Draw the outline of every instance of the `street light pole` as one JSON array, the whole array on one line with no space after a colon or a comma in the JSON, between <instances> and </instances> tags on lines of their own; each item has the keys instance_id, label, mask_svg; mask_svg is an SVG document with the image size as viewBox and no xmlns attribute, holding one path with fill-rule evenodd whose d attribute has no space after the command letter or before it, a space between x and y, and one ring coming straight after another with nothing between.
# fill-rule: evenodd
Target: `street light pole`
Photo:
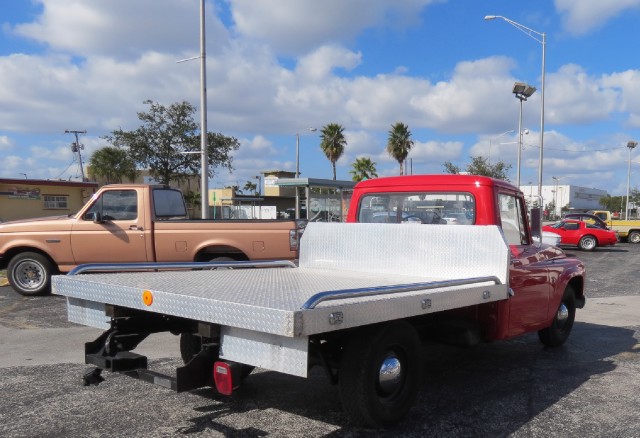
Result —
<instances>
[{"instance_id":1,"label":"street light pole","mask_svg":"<svg viewBox=\"0 0 640 438\"><path fill-rule=\"evenodd\" d=\"M490 137L489 139L490 145L489 143L488 163L491 164L491 156L492 142L497 140L507 134L516 132L514 131L516 130L508 130L494 137Z\"/></svg>"},{"instance_id":2,"label":"street light pole","mask_svg":"<svg viewBox=\"0 0 640 438\"><path fill-rule=\"evenodd\" d=\"M300 173L299 162L299 143L300 133L296 131L296 168L295 175L296 179L299 178ZM299 220L300 210L300 206L299 187L295 187L296 192L295 201L295 218ZM316 132L318 128L310 127L307 129L311 132Z\"/></svg>"},{"instance_id":3,"label":"street light pole","mask_svg":"<svg viewBox=\"0 0 640 438\"><path fill-rule=\"evenodd\" d=\"M629 150L628 171L626 194L625 220L628 220L629 210L629 200L630 178L631 156L631 151L636 147L638 143L635 141L630 141L626 144Z\"/></svg>"},{"instance_id":4,"label":"street light pole","mask_svg":"<svg viewBox=\"0 0 640 438\"><path fill-rule=\"evenodd\" d=\"M299 170L299 139L300 135L298 131L296 134L296 168L295 177L298 178L300 173ZM317 131L317 128L311 127L308 128L309 132L313 132Z\"/></svg>"},{"instance_id":5,"label":"street light pole","mask_svg":"<svg viewBox=\"0 0 640 438\"><path fill-rule=\"evenodd\" d=\"M209 215L208 202L208 180L207 131L207 102L206 79L206 50L205 27L205 0L201 0L200 9L200 68L201 90L200 96L201 104L200 112L201 120L201 211L201 219L208 219Z\"/></svg>"},{"instance_id":6,"label":"street light pole","mask_svg":"<svg viewBox=\"0 0 640 438\"><path fill-rule=\"evenodd\" d=\"M206 45L205 10L205 0L200 0L200 56L175 61L178 63L200 59L200 118L201 140L200 155L201 153L201 218L206 220L209 216L208 205L208 164L207 147L208 143L207 136L207 103L206 80Z\"/></svg>"},{"instance_id":7,"label":"street light pole","mask_svg":"<svg viewBox=\"0 0 640 438\"><path fill-rule=\"evenodd\" d=\"M502 16L488 15L483 18L486 20L502 19L527 35L536 41L542 44L542 62L541 85L541 100L540 123L539 159L538 178L538 195L542 196L543 157L544 139L544 119L545 97L545 72L546 50L546 33L536 31L514 21ZM540 37L540 39L533 35L535 34Z\"/></svg>"},{"instance_id":8,"label":"street light pole","mask_svg":"<svg viewBox=\"0 0 640 438\"><path fill-rule=\"evenodd\" d=\"M552 176L552 180L553 179L555 183L554 198L554 214L557 216L561 216L562 208L562 206L558 207L558 196L557 196L559 188L559 180L570 177L569 176L569 175L561 177Z\"/></svg>"},{"instance_id":9,"label":"street light pole","mask_svg":"<svg viewBox=\"0 0 640 438\"><path fill-rule=\"evenodd\" d=\"M521 152L522 154L522 134L523 136L522 126L523 101L526 101L536 90L536 88L524 83L516 82L513 88L513 93L516 98L520 100L520 107L518 129L518 143L517 164L517 168L516 187L520 188Z\"/></svg>"}]
</instances>

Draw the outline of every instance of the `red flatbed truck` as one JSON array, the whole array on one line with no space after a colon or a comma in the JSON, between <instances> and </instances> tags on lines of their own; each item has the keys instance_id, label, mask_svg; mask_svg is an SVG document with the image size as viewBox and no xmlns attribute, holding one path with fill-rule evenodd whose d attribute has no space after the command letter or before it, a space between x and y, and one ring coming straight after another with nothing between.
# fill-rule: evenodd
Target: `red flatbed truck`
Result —
<instances>
[{"instance_id":1,"label":"red flatbed truck","mask_svg":"<svg viewBox=\"0 0 640 438\"><path fill-rule=\"evenodd\" d=\"M202 270L211 266L243 267L247 262L218 265L214 264L88 265L53 279L53 292L68 297L69 320L105 329L104 335L85 345L85 360L96 368L84 376L86 384L100 382L102 370L117 371L180 391L211 385L221 393L230 394L255 366L303 377L313 365L324 367L330 381L338 386L344 409L354 423L371 427L389 427L402 419L411 408L424 374L422 336L467 344L504 339L534 331L546 346L560 346L569 338L577 308L584 306L585 269L582 263L559 249L533 240L541 225L530 226L523 194L510 184L484 177L452 175L419 175L366 181L355 186L346 224L309 223L301 240L299 264L257 263L258 269ZM147 369L147 358L132 351L145 337L161 330L181 335L181 354L186 364L169 377ZM82 271L115 271L121 268L147 271L78 275Z\"/></svg>"}]
</instances>

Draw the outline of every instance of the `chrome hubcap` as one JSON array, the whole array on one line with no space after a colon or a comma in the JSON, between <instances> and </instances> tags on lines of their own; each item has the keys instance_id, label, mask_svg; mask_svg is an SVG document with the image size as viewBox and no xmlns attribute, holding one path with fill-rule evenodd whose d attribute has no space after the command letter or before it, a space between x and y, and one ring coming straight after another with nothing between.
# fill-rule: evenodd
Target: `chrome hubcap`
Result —
<instances>
[{"instance_id":1,"label":"chrome hubcap","mask_svg":"<svg viewBox=\"0 0 640 438\"><path fill-rule=\"evenodd\" d=\"M558 310L556 318L559 327L560 327L564 326L567 321L569 317L569 312L567 307L566 307L565 303L561 303L561 304Z\"/></svg>"},{"instance_id":2,"label":"chrome hubcap","mask_svg":"<svg viewBox=\"0 0 640 438\"><path fill-rule=\"evenodd\" d=\"M16 273L15 277L22 287L29 288L35 288L41 285L44 281L44 277L41 269L39 265L31 261L25 261L17 266L14 272Z\"/></svg>"},{"instance_id":3,"label":"chrome hubcap","mask_svg":"<svg viewBox=\"0 0 640 438\"><path fill-rule=\"evenodd\" d=\"M383 361L379 371L379 385L382 392L385 396L391 394L401 386L402 376L402 362L391 352Z\"/></svg>"}]
</instances>

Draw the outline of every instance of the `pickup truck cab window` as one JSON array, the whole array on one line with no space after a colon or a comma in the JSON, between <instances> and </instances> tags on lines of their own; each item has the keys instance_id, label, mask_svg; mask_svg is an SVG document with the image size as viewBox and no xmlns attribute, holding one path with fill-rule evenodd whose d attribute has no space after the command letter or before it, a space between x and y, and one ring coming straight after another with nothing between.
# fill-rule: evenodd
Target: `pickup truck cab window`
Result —
<instances>
[{"instance_id":1,"label":"pickup truck cab window","mask_svg":"<svg viewBox=\"0 0 640 438\"><path fill-rule=\"evenodd\" d=\"M357 221L364 223L407 223L430 224L474 224L476 215L476 205L474 197L470 193L462 192L389 192L391 193L370 194L364 195L360 202Z\"/></svg>"},{"instance_id":2,"label":"pickup truck cab window","mask_svg":"<svg viewBox=\"0 0 640 438\"><path fill-rule=\"evenodd\" d=\"M182 193L178 190L165 188L153 189L154 211L156 219L183 219L187 218L187 212L186 207Z\"/></svg>"},{"instance_id":3,"label":"pickup truck cab window","mask_svg":"<svg viewBox=\"0 0 640 438\"><path fill-rule=\"evenodd\" d=\"M499 193L499 201L500 217L502 229L508 244L511 245L525 245L529 243L527 231L524 219L524 207L522 204L521 199L511 194Z\"/></svg>"},{"instance_id":4,"label":"pickup truck cab window","mask_svg":"<svg viewBox=\"0 0 640 438\"><path fill-rule=\"evenodd\" d=\"M138 210L137 201L137 192L134 190L112 190L103 193L95 202L89 210L84 215L84 220L93 220L95 213L99 213L103 220L136 220Z\"/></svg>"}]
</instances>

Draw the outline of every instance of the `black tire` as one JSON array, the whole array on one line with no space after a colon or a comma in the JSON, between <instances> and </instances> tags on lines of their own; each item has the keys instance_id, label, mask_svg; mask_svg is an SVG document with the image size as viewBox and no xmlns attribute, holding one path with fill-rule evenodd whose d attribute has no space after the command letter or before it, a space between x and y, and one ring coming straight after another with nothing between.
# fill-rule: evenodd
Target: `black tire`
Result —
<instances>
[{"instance_id":1,"label":"black tire","mask_svg":"<svg viewBox=\"0 0 640 438\"><path fill-rule=\"evenodd\" d=\"M201 351L202 347L202 337L188 333L182 333L180 336L180 353L184 364L188 363L193 357Z\"/></svg>"},{"instance_id":2,"label":"black tire","mask_svg":"<svg viewBox=\"0 0 640 438\"><path fill-rule=\"evenodd\" d=\"M554 317L552 324L548 327L539 331L538 333L540 341L545 345L551 347L558 347L565 343L571 332L574 323L576 311L575 296L572 286L567 286L563 295L563 297Z\"/></svg>"},{"instance_id":3,"label":"black tire","mask_svg":"<svg viewBox=\"0 0 640 438\"><path fill-rule=\"evenodd\" d=\"M51 281L51 276L54 270L52 264L48 258L41 254L33 252L25 252L16 255L10 261L7 268L7 277L10 284L15 291L24 296L31 296L44 295L50 293Z\"/></svg>"},{"instance_id":4,"label":"black tire","mask_svg":"<svg viewBox=\"0 0 640 438\"><path fill-rule=\"evenodd\" d=\"M201 351L202 347L203 337L189 333L182 333L180 336L180 353L184 364L186 364L196 355ZM242 365L242 378L247 377L253 371L255 367L248 365ZM211 342L210 338L204 338L204 342ZM218 359L218 354L216 351L214 361Z\"/></svg>"},{"instance_id":5,"label":"black tire","mask_svg":"<svg viewBox=\"0 0 640 438\"><path fill-rule=\"evenodd\" d=\"M215 257L208 260L208 262L233 262L238 261L235 259L230 257L222 256L220 257ZM215 270L221 270L232 269L234 268L226 267L221 267L217 268L213 267L212 268L208 268L206 269Z\"/></svg>"},{"instance_id":6,"label":"black tire","mask_svg":"<svg viewBox=\"0 0 640 438\"><path fill-rule=\"evenodd\" d=\"M598 242L596 237L591 235L584 235L580 240L578 244L578 246L581 250L588 251L593 251L598 246Z\"/></svg>"},{"instance_id":7,"label":"black tire","mask_svg":"<svg viewBox=\"0 0 640 438\"><path fill-rule=\"evenodd\" d=\"M413 405L422 380L423 370L422 345L415 329L408 322L399 321L368 329L363 329L355 332L346 345L339 366L339 389L343 408L353 422L361 426L377 428L391 426L401 420Z\"/></svg>"},{"instance_id":8,"label":"black tire","mask_svg":"<svg viewBox=\"0 0 640 438\"><path fill-rule=\"evenodd\" d=\"M632 243L636 244L640 243L640 232L638 231L631 231L628 235L627 239L629 243Z\"/></svg>"}]
</instances>

